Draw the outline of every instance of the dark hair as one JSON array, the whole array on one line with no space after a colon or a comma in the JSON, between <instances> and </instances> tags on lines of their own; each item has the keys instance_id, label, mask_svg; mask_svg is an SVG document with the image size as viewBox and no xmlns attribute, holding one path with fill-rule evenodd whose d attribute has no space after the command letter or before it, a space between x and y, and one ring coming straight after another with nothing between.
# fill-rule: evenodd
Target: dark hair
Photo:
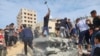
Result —
<instances>
[{"instance_id":1,"label":"dark hair","mask_svg":"<svg viewBox=\"0 0 100 56\"><path fill-rule=\"evenodd\" d=\"M1 29L0 29L1 32L3 30Z\"/></svg>"},{"instance_id":2,"label":"dark hair","mask_svg":"<svg viewBox=\"0 0 100 56\"><path fill-rule=\"evenodd\" d=\"M67 20L67 17L65 17L64 20Z\"/></svg>"},{"instance_id":3,"label":"dark hair","mask_svg":"<svg viewBox=\"0 0 100 56\"><path fill-rule=\"evenodd\" d=\"M100 42L100 31L96 33L95 38L99 40Z\"/></svg>"},{"instance_id":4,"label":"dark hair","mask_svg":"<svg viewBox=\"0 0 100 56\"><path fill-rule=\"evenodd\" d=\"M9 27L7 24L6 27Z\"/></svg>"},{"instance_id":5,"label":"dark hair","mask_svg":"<svg viewBox=\"0 0 100 56\"><path fill-rule=\"evenodd\" d=\"M14 25L14 23L9 24L12 25Z\"/></svg>"},{"instance_id":6,"label":"dark hair","mask_svg":"<svg viewBox=\"0 0 100 56\"><path fill-rule=\"evenodd\" d=\"M81 19L79 18L77 18L76 21L76 23Z\"/></svg>"},{"instance_id":7,"label":"dark hair","mask_svg":"<svg viewBox=\"0 0 100 56\"><path fill-rule=\"evenodd\" d=\"M59 20L56 21L59 22Z\"/></svg>"},{"instance_id":8,"label":"dark hair","mask_svg":"<svg viewBox=\"0 0 100 56\"><path fill-rule=\"evenodd\" d=\"M26 28L26 24L23 24L23 27Z\"/></svg>"},{"instance_id":9,"label":"dark hair","mask_svg":"<svg viewBox=\"0 0 100 56\"><path fill-rule=\"evenodd\" d=\"M93 10L90 12L91 14L96 13L96 10Z\"/></svg>"}]
</instances>

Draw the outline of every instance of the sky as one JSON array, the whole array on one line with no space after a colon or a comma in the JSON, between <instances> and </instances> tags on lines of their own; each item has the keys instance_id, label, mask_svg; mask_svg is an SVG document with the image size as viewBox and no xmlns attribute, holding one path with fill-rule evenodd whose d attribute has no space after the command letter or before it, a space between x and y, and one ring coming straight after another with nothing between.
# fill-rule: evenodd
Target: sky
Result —
<instances>
[{"instance_id":1,"label":"sky","mask_svg":"<svg viewBox=\"0 0 100 56\"><path fill-rule=\"evenodd\" d=\"M10 24L11 23L15 23L16 26L16 24L17 16L21 8L25 8L36 11L37 13L37 21L39 22L43 21L43 18L47 12L47 8L45 4L43 3L46 1L47 1L48 7L50 8L51 12L51 17L54 18L62 18L66 17L72 19L70 20L74 20L78 17L86 16L90 16L90 11L92 10L96 10L99 15L100 13L100 0L4 0L0 0L0 28L4 28L5 26Z\"/></svg>"}]
</instances>

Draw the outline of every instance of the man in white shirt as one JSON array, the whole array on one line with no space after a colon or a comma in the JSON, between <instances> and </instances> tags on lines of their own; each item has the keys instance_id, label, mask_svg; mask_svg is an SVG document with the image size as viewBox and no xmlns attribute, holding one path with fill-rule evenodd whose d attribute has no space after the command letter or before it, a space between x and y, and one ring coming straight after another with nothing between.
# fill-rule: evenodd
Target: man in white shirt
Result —
<instances>
[{"instance_id":1,"label":"man in white shirt","mask_svg":"<svg viewBox=\"0 0 100 56\"><path fill-rule=\"evenodd\" d=\"M86 34L89 28L89 27L86 23L86 19L80 19L78 23L77 22L77 27L78 27L80 31L79 36L79 43L78 48L79 46L79 51L82 52L82 42L84 38L85 36L86 38Z\"/></svg>"}]
</instances>

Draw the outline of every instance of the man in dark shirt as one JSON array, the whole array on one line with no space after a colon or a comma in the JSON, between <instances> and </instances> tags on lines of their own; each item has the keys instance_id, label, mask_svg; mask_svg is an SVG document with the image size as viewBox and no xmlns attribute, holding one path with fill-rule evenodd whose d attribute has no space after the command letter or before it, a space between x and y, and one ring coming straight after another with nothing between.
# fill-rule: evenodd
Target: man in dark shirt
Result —
<instances>
[{"instance_id":1,"label":"man in dark shirt","mask_svg":"<svg viewBox=\"0 0 100 56\"><path fill-rule=\"evenodd\" d=\"M94 31L99 30L100 28L100 16L97 16L97 14L96 10L92 10L94 11L91 11L91 16L93 17L93 21Z\"/></svg>"},{"instance_id":2,"label":"man in dark shirt","mask_svg":"<svg viewBox=\"0 0 100 56\"><path fill-rule=\"evenodd\" d=\"M14 35L15 31L14 23L11 23L9 26L9 31L8 35L9 39L8 44L9 46L13 46L14 39Z\"/></svg>"},{"instance_id":3,"label":"man in dark shirt","mask_svg":"<svg viewBox=\"0 0 100 56\"><path fill-rule=\"evenodd\" d=\"M92 48L94 45L94 38L96 37L94 37L96 33L100 30L100 17L96 15L98 14L97 13L96 10L92 10L94 11L91 11L91 15L93 18L93 31L94 31L92 36L91 39Z\"/></svg>"},{"instance_id":4,"label":"man in dark shirt","mask_svg":"<svg viewBox=\"0 0 100 56\"><path fill-rule=\"evenodd\" d=\"M48 26L50 14L50 9L48 7L48 12L44 18L44 24L42 33L44 36L44 31L48 32L47 33L47 35L49 35L49 31Z\"/></svg>"},{"instance_id":5,"label":"man in dark shirt","mask_svg":"<svg viewBox=\"0 0 100 56\"><path fill-rule=\"evenodd\" d=\"M5 35L4 34L5 37L5 41L7 47L8 45L8 38L9 30L9 26L7 25L4 31Z\"/></svg>"},{"instance_id":6,"label":"man in dark shirt","mask_svg":"<svg viewBox=\"0 0 100 56\"><path fill-rule=\"evenodd\" d=\"M25 55L27 55L27 46L28 46L33 50L32 44L33 38L33 34L31 29L25 26L27 25L25 23L23 26L24 29L22 31L22 39L24 43L24 47Z\"/></svg>"}]
</instances>

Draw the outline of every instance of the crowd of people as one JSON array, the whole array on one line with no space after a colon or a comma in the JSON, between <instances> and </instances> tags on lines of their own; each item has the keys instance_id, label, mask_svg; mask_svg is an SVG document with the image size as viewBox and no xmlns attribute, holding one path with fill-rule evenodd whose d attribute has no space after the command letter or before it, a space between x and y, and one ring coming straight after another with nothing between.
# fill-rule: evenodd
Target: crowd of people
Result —
<instances>
[{"instance_id":1,"label":"crowd of people","mask_svg":"<svg viewBox=\"0 0 100 56\"><path fill-rule=\"evenodd\" d=\"M72 22L71 24L70 19L65 18L60 20L57 20L56 27L55 26L56 32L56 36L58 36L62 37L62 36L61 36L63 32L63 36L63 37L67 38L65 37L70 38L72 37L70 36L78 37L78 48L80 53L82 53L82 51L83 47L82 47L85 43L86 41L87 45L87 51L90 52L91 52L91 56L100 56L100 51L99 53L100 49L99 51L100 47L100 42L99 44L100 38L100 31L99 33L100 29L100 16L98 16L96 10L94 10L90 12L91 16L93 19L92 21L92 19L82 18L77 18L75 23L73 27Z\"/></svg>"},{"instance_id":2,"label":"crowd of people","mask_svg":"<svg viewBox=\"0 0 100 56\"><path fill-rule=\"evenodd\" d=\"M16 47L16 45L18 38L18 28L17 30L14 26L14 23L10 23L12 24L7 25L5 29L0 29L0 53L3 53L2 52L2 50L5 50L5 55L8 48L9 50L12 46ZM0 55L3 55L1 54Z\"/></svg>"},{"instance_id":3,"label":"crowd of people","mask_svg":"<svg viewBox=\"0 0 100 56\"><path fill-rule=\"evenodd\" d=\"M6 37L4 38L5 40L5 45L7 46L11 46L16 45L17 41L18 34L17 36L18 32L18 31L19 30L14 28L14 23L9 24L11 25L7 25L5 29L1 29L2 36L0 37Z\"/></svg>"},{"instance_id":4,"label":"crowd of people","mask_svg":"<svg viewBox=\"0 0 100 56\"><path fill-rule=\"evenodd\" d=\"M78 44L77 42L78 46L78 50L81 54L83 49L83 44L85 44L86 41L87 45L87 51L92 53L89 55L92 56L100 56L100 16L98 16L96 10L94 10L90 12L91 16L92 18L93 16L93 20L91 21L90 19L84 18L86 19L81 18L77 18L75 22L71 22L71 20L66 17L63 19L61 19L57 20L56 25L55 23L56 37L68 38L72 38L73 37L78 39ZM22 41L24 43L24 47L25 55L27 55L27 45L33 50L32 42L33 40L33 33L31 29L32 28L27 27L24 23L19 29L17 29L14 27L14 23L10 23L12 24L7 25L5 29L0 29L0 46L3 45L5 47L9 47L16 46L17 41ZM50 9L48 7L48 12L44 18L44 24L42 34L44 37L44 33L46 30L48 36L49 34L49 30L48 26L50 13ZM38 32L39 34L37 27L34 31L35 35L35 37L39 37L37 33ZM85 39L85 42L84 41Z\"/></svg>"},{"instance_id":5,"label":"crowd of people","mask_svg":"<svg viewBox=\"0 0 100 56\"><path fill-rule=\"evenodd\" d=\"M77 19L78 22L77 23L76 26L77 26L77 28L79 29L79 43L78 43L79 51L82 52L82 45L84 44L82 41L83 41L84 38L86 40L87 46L88 46L87 51L90 51L91 52L91 56L99 56L100 55L97 50L92 50L95 49L95 46L98 45L96 42L99 42L99 38L100 38L99 36L96 35L100 34L100 33L98 33L100 29L100 17L99 16L97 16L97 13L96 10L91 11L90 13L93 18L93 21L90 20L89 19L80 19L79 18ZM95 37L97 40L95 40ZM96 51L97 53L95 53ZM97 33L98 33L98 34Z\"/></svg>"},{"instance_id":6,"label":"crowd of people","mask_svg":"<svg viewBox=\"0 0 100 56\"><path fill-rule=\"evenodd\" d=\"M70 20L70 19L65 18L63 19L57 20L57 23L55 25L56 34L57 38L58 36L62 37L66 37L67 38L71 36L69 35L71 35L75 32L73 30L76 28L73 28L73 26ZM61 33L62 33L62 34L61 35Z\"/></svg>"},{"instance_id":7,"label":"crowd of people","mask_svg":"<svg viewBox=\"0 0 100 56\"><path fill-rule=\"evenodd\" d=\"M28 27L26 27L26 24L24 24L18 29L16 29L15 25L14 27L14 23L10 23L12 24L7 25L5 29L0 29L0 53L2 53L1 51L5 48L7 52L7 49L11 49L11 47L17 47L17 44L16 44L18 41L23 42L24 46L25 55L27 55L27 46L29 46L32 50L33 52L32 40L33 42L33 35L32 30ZM1 48L2 45L3 48ZM1 54L0 55L1 56Z\"/></svg>"},{"instance_id":8,"label":"crowd of people","mask_svg":"<svg viewBox=\"0 0 100 56\"><path fill-rule=\"evenodd\" d=\"M82 52L83 46L82 48L83 44L85 44L86 41L87 45L87 51L92 53L89 55L94 56L100 56L100 51L99 53L100 46L99 48L100 44L99 41L100 41L99 37L100 38L99 34L100 36L99 30L100 32L100 16L98 16L96 10L92 10L90 13L92 18L94 19L92 20L93 19L83 18L77 18L75 23L70 21L71 20L66 18L58 20L57 21L56 25L55 23L56 36L59 37L57 36L65 38L71 38L72 36L76 38L78 38L78 44L77 42L78 46L79 53L83 53ZM49 20L50 13L50 9L48 9L48 12L44 18L44 23L43 32L41 33L44 33L44 31L47 31L47 34L49 34L48 24ZM72 23L74 23L74 27L73 24Z\"/></svg>"}]
</instances>

